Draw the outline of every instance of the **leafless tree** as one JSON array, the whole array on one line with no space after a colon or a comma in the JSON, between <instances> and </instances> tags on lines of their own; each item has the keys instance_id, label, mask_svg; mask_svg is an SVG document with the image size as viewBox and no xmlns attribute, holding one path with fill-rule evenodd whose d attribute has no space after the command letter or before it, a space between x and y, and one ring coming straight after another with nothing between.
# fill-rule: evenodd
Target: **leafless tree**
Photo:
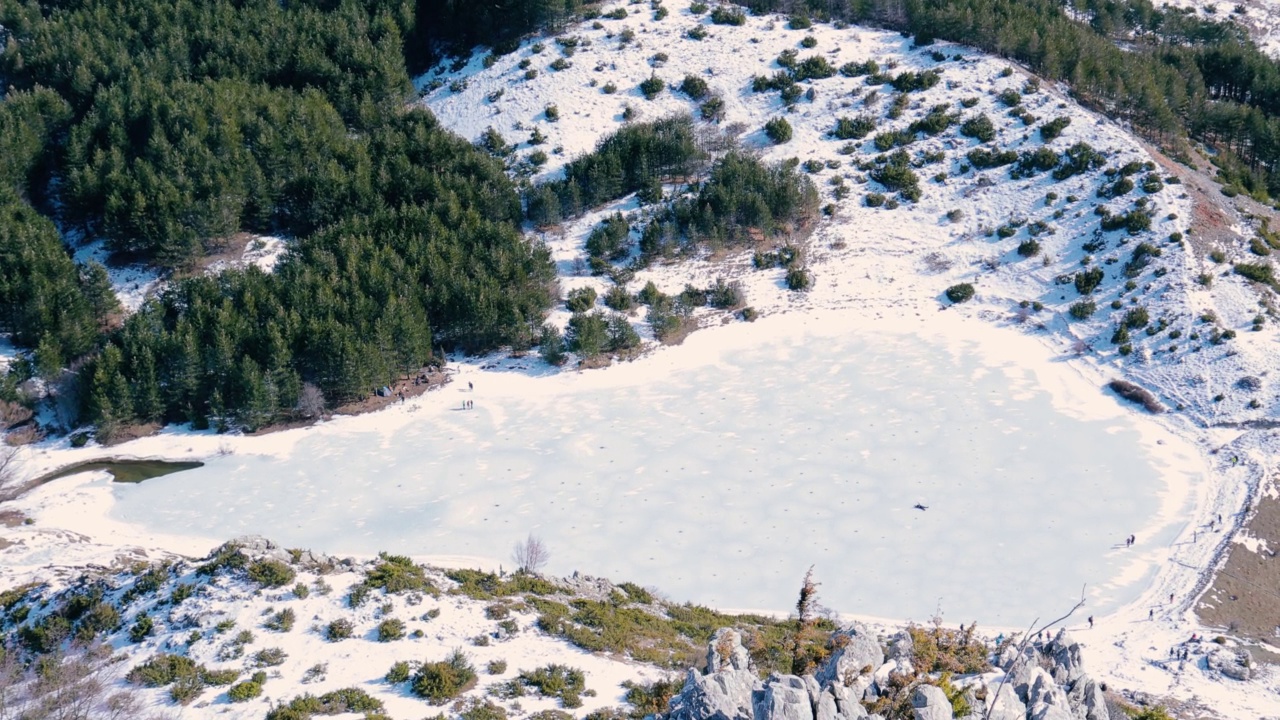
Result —
<instances>
[{"instance_id":1,"label":"leafless tree","mask_svg":"<svg viewBox=\"0 0 1280 720\"><path fill-rule=\"evenodd\" d=\"M326 403L322 391L312 383L304 383L296 407L298 414L307 418L316 418L323 415Z\"/></svg>"},{"instance_id":2,"label":"leafless tree","mask_svg":"<svg viewBox=\"0 0 1280 720\"><path fill-rule=\"evenodd\" d=\"M109 679L110 647L73 647L69 653L44 656L39 662L24 664L19 657L18 648L0 648L0 720L136 720L142 718L156 719L163 716L143 712L144 699L135 690L113 690L114 682Z\"/></svg>"},{"instance_id":3,"label":"leafless tree","mask_svg":"<svg viewBox=\"0 0 1280 720\"><path fill-rule=\"evenodd\" d=\"M512 558L516 565L518 572L537 575L550 559L550 551L541 539L531 533L525 541L516 543L513 549Z\"/></svg>"},{"instance_id":4,"label":"leafless tree","mask_svg":"<svg viewBox=\"0 0 1280 720\"><path fill-rule=\"evenodd\" d=\"M10 485L18 479L20 464L18 461L19 447L9 445L0 440L0 489Z\"/></svg>"}]
</instances>

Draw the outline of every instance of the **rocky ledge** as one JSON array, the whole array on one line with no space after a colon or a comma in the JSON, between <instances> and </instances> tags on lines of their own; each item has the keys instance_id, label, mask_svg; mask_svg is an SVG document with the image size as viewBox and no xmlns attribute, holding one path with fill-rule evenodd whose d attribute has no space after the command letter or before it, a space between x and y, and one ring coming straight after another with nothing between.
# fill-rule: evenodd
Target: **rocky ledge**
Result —
<instances>
[{"instance_id":1,"label":"rocky ledge","mask_svg":"<svg viewBox=\"0 0 1280 720\"><path fill-rule=\"evenodd\" d=\"M886 648L865 626L856 624L834 633L829 644L837 650L812 673L798 676L774 673L761 680L738 631L722 628L708 644L706 672L690 669L681 693L672 698L669 708L670 720L848 720L885 718L867 708L902 709L907 702L916 720L951 720L955 718L983 718L987 720L1111 720L1103 686L1088 676L1081 663L1081 648L1064 629L1050 641L1018 647L1007 641L999 650L991 672L955 677L946 673L917 675L912 672L915 652L910 634L902 630L888 639Z\"/></svg>"}]
</instances>

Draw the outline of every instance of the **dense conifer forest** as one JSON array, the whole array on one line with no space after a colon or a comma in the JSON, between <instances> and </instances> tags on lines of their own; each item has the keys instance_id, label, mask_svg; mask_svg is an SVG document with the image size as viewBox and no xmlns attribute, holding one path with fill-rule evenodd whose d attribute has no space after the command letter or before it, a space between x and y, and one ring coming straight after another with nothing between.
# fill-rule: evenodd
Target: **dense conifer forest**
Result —
<instances>
[{"instance_id":1,"label":"dense conifer forest","mask_svg":"<svg viewBox=\"0 0 1280 720\"><path fill-rule=\"evenodd\" d=\"M411 108L411 72L480 44L498 54L513 51L521 38L600 11L582 0L294 0L0 0L0 83L0 328L35 359L17 363L0 387L5 399L19 399L18 385L38 375L75 401L80 418L108 431L122 423L191 421L257 428L293 411L306 384L318 386L331 405L352 399L435 360L441 347L477 350L534 344L557 291L549 254L521 237L520 222L555 222L632 191L653 192L661 177L711 169L715 175L696 201L674 205L645 252L665 252L676 235L722 243L816 206L791 167L769 171L738 155L709 165L694 141L693 119L676 118L619 132L594 154L571 163L563 180L520 191L494 156L446 132L426 110ZM1080 100L1121 117L1177 154L1188 136L1214 144L1224 185L1265 199L1280 192L1280 64L1262 54L1235 24L1130 0L740 0L750 12L786 12L795 24L818 21L859 22L899 29L923 46L947 38L1015 59L1048 79L1066 81ZM101 266L73 262L67 243L100 239L117 258L170 270L177 282L125 318ZM204 277L201 263L244 231L293 237L293 248L271 274L251 268Z\"/></svg>"}]
</instances>

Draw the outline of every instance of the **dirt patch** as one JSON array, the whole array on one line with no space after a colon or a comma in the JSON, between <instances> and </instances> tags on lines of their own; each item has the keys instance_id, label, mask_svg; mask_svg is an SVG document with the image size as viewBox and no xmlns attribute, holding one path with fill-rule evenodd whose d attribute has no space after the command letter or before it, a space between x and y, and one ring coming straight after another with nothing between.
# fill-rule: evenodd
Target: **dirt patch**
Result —
<instances>
[{"instance_id":1,"label":"dirt patch","mask_svg":"<svg viewBox=\"0 0 1280 720\"><path fill-rule=\"evenodd\" d=\"M1205 624L1228 631L1234 635L1268 643L1280 648L1280 559L1276 557L1280 548L1280 500L1264 496L1244 530L1250 536L1264 542L1255 553L1247 545L1233 544L1225 563L1196 605L1196 613Z\"/></svg>"},{"instance_id":2,"label":"dirt patch","mask_svg":"<svg viewBox=\"0 0 1280 720\"><path fill-rule=\"evenodd\" d=\"M430 390L442 387L450 381L450 376L435 366L423 367L418 373L402 377L393 385L389 385L391 392L390 396L384 397L376 395L371 387L370 394L356 401L341 405L333 411L333 415L356 415L377 410L421 395ZM272 426L273 429L285 429L282 427ZM259 430L259 435L268 430Z\"/></svg>"},{"instance_id":3,"label":"dirt patch","mask_svg":"<svg viewBox=\"0 0 1280 720\"><path fill-rule=\"evenodd\" d=\"M10 509L0 510L0 526L11 528L17 527L23 524L26 518L21 512Z\"/></svg>"}]
</instances>

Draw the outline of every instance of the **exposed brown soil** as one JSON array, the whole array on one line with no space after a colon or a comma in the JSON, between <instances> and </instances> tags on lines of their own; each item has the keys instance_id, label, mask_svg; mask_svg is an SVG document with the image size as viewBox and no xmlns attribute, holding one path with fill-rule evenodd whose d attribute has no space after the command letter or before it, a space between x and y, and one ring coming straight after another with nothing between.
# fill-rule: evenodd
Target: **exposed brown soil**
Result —
<instances>
[{"instance_id":1,"label":"exposed brown soil","mask_svg":"<svg viewBox=\"0 0 1280 720\"><path fill-rule=\"evenodd\" d=\"M1232 545L1225 563L1217 573L1212 584L1200 598L1195 609L1202 622L1235 635L1268 643L1280 649L1280 587L1280 560L1276 557L1280 546L1280 499L1263 497L1244 529L1250 536L1266 542L1267 549L1259 548L1257 554L1241 543Z\"/></svg>"},{"instance_id":2,"label":"exposed brown soil","mask_svg":"<svg viewBox=\"0 0 1280 720\"><path fill-rule=\"evenodd\" d=\"M358 400L341 405L333 411L333 415L355 415L375 411L396 403L404 401L423 394L429 390L442 387L450 381L451 377L437 367L424 367L415 375L403 376L393 385L389 385L392 392L388 398L375 395L371 387L370 394ZM274 431L297 425L275 425L259 430L257 434ZM413 381L418 378L417 384Z\"/></svg>"}]
</instances>

